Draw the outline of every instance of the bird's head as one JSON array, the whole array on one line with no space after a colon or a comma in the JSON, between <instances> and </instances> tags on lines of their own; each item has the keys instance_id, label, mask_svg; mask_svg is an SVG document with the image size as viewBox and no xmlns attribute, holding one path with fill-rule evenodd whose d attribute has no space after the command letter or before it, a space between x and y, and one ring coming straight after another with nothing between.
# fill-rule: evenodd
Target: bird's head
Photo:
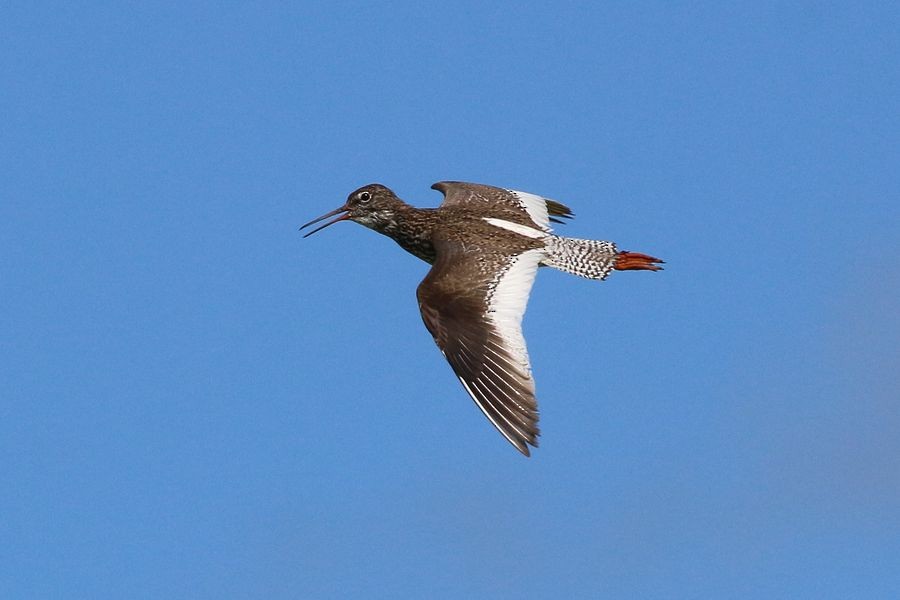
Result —
<instances>
[{"instance_id":1,"label":"bird's head","mask_svg":"<svg viewBox=\"0 0 900 600\"><path fill-rule=\"evenodd\" d=\"M303 225L300 230L333 216L337 217L303 235L306 237L334 223L345 220L351 220L377 231L384 231L396 224L395 217L398 210L405 205L389 188L379 184L369 184L358 189L349 195L344 205Z\"/></svg>"}]
</instances>

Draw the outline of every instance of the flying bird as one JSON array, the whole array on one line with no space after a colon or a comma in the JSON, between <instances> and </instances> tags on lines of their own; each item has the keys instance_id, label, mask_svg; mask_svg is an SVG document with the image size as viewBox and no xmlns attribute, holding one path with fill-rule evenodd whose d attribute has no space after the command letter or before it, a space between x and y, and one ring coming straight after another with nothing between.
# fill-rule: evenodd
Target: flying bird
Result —
<instances>
[{"instance_id":1,"label":"flying bird","mask_svg":"<svg viewBox=\"0 0 900 600\"><path fill-rule=\"evenodd\" d=\"M661 260L642 253L619 251L613 242L570 238L554 235L550 225L575 216L566 205L533 194L474 183L447 181L432 185L445 196L439 208L416 208L406 203L381 184L369 184L351 193L344 205L302 226L301 230L329 218L335 218L308 232L303 238L339 221L352 220L393 239L405 250L433 266L416 290L423 322L469 395L498 431L525 456L530 456L529 446L538 447L538 412L534 382L521 324L538 266L548 266L589 279L604 280L612 270L661 270Z\"/></svg>"}]
</instances>

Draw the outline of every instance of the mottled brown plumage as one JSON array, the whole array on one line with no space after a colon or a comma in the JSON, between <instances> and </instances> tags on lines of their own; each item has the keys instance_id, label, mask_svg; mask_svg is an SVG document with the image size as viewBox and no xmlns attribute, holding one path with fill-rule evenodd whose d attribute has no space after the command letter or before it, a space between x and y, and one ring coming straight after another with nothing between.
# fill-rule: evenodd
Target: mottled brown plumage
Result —
<instances>
[{"instance_id":1,"label":"mottled brown plumage","mask_svg":"<svg viewBox=\"0 0 900 600\"><path fill-rule=\"evenodd\" d=\"M345 205L305 225L301 229L332 216L336 218L307 233L305 237L336 222L350 219L392 238L404 249L434 266L416 290L423 322L466 390L495 427L522 453L529 456L528 446L538 446L538 412L533 379L520 323L536 270L542 264L593 279L604 279L612 269L660 270L660 260L641 253L618 252L613 243L553 236L549 223L574 216L567 206L523 192L464 182L440 182L431 187L444 193L444 202L438 209L419 209L408 205L382 184L367 185L350 194Z\"/></svg>"}]
</instances>

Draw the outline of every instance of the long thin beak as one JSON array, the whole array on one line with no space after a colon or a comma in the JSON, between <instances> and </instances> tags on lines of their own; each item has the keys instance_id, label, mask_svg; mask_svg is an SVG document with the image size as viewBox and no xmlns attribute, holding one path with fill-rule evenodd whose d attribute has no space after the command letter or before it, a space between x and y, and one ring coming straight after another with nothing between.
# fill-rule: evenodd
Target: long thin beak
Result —
<instances>
[{"instance_id":1,"label":"long thin beak","mask_svg":"<svg viewBox=\"0 0 900 600\"><path fill-rule=\"evenodd\" d=\"M346 206L338 208L307 223L300 227L300 230L333 216L342 213L346 213L314 229L303 236L305 238L331 225L340 221L349 219L350 215Z\"/></svg>"}]
</instances>

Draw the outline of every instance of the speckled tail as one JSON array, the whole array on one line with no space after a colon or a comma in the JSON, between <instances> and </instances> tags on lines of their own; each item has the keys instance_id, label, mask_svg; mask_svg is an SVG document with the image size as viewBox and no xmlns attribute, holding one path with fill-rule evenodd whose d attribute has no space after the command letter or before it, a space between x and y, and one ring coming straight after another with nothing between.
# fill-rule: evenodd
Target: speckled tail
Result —
<instances>
[{"instance_id":1,"label":"speckled tail","mask_svg":"<svg viewBox=\"0 0 900 600\"><path fill-rule=\"evenodd\" d=\"M608 276L609 272L615 268L617 252L614 242L578 239L553 236L548 239L546 248L548 255L543 264L572 274L591 279L603 280Z\"/></svg>"}]
</instances>

